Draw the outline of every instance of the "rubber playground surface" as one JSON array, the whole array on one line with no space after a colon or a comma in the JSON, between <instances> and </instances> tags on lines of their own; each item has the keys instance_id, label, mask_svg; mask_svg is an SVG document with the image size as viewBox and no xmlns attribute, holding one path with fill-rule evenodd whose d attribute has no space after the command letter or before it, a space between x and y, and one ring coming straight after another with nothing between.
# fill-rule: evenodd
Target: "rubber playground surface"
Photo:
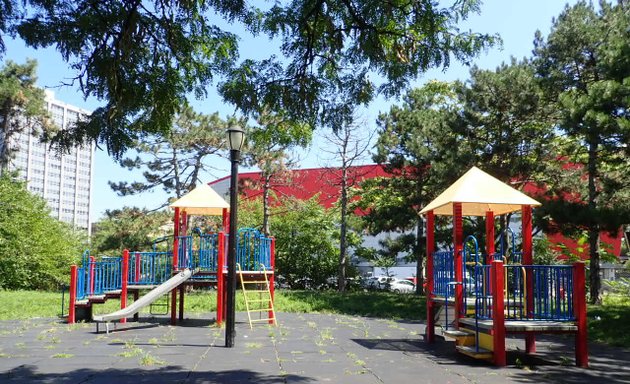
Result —
<instances>
[{"instance_id":1,"label":"rubber playground surface","mask_svg":"<svg viewBox=\"0 0 630 384\"><path fill-rule=\"evenodd\" d=\"M630 383L630 350L590 344L590 369L574 368L573 337L539 336L536 356L528 356L517 350L525 348L523 339L508 339L508 367L500 368L456 353L453 343L440 340L430 346L423 341L424 325L418 322L396 321L339 315L301 314L278 313L279 327L259 326L250 331L244 313L237 313L235 348L224 348L224 330L211 325L213 316L186 319L179 327L168 326L165 319L141 318L141 322L119 325L115 332L95 334L95 324L77 324L70 327L56 319L39 319L0 322L0 383L302 383L603 383Z\"/></svg>"}]
</instances>

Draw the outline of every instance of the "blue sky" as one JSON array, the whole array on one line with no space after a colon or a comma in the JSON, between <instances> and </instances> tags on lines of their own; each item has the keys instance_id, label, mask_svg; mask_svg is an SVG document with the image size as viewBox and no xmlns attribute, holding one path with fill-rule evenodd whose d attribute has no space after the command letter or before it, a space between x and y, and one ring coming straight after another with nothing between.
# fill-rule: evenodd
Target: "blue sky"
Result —
<instances>
[{"instance_id":1,"label":"blue sky","mask_svg":"<svg viewBox=\"0 0 630 384\"><path fill-rule=\"evenodd\" d=\"M533 38L536 30L540 30L543 34L547 34L551 26L552 18L558 16L564 7L566 1L544 0L487 0L482 4L480 14L472 16L461 24L459 29L485 33L498 33L503 40L503 48L494 48L480 55L473 63L481 68L493 69L513 56L519 59L530 56L533 48ZM90 111L100 105L100 101L93 99L84 100L77 86L59 86L69 82L73 74L54 49L34 50L26 47L19 41L7 41L7 51L2 60L11 60L21 63L27 58L36 58L39 64L39 85L54 90L57 99ZM121 168L103 151L97 151L95 160L91 217L93 221L98 220L106 209L116 209L125 206L137 206L152 209L165 200L166 195L160 191L132 197L118 197L108 186L107 181L134 180L137 175ZM431 79L446 80L467 79L469 68L453 61L451 67L446 70L433 69L415 81L413 85L418 86ZM208 98L201 100L193 100L192 105L198 112L211 113L218 111L224 117L234 113L234 107L222 102L213 89L208 89ZM317 132L312 148L300 154L301 167L314 167L333 164L325 160L331 155L321 153L322 140L319 136L325 132ZM379 112L386 112L397 100L376 99L363 114L371 130L376 126L374 121ZM241 43L242 49L241 57L256 57L268 53L268 49L262 49L260 40L243 39ZM207 181L227 175L229 170L228 161L214 158L212 166L217 169L206 175ZM261 42L271 47L274 42Z\"/></svg>"}]
</instances>

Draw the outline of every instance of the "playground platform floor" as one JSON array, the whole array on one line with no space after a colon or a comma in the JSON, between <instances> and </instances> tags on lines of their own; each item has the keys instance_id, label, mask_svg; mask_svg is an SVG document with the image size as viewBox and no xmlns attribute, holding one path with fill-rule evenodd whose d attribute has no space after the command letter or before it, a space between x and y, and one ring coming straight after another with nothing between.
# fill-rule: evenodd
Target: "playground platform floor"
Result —
<instances>
[{"instance_id":1,"label":"playground platform floor","mask_svg":"<svg viewBox=\"0 0 630 384\"><path fill-rule=\"evenodd\" d=\"M65 325L56 319L39 319L0 322L0 383L290 383L609 383L630 383L630 350L590 344L590 369L574 368L573 338L561 336L539 336L537 355L528 356L516 349L525 347L522 339L508 339L508 366L500 369L457 353L453 343L439 340L433 345L426 344L421 337L425 327L419 322L395 321L340 315L294 314L277 313L280 327L259 326L251 331L242 312L237 317L235 348L224 348L224 331L202 316L185 320L181 327L166 326L166 319L141 318L141 322L119 325L117 332L96 334L94 324Z\"/></svg>"}]
</instances>

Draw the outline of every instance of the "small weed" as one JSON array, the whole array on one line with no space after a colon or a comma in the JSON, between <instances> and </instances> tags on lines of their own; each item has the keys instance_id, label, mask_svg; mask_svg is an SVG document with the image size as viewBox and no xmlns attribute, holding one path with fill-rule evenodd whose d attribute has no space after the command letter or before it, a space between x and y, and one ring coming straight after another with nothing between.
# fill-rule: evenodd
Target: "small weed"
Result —
<instances>
[{"instance_id":1,"label":"small weed","mask_svg":"<svg viewBox=\"0 0 630 384\"><path fill-rule=\"evenodd\" d=\"M48 350L52 350L56 348L54 345L48 345L44 347L44 348Z\"/></svg>"},{"instance_id":2,"label":"small weed","mask_svg":"<svg viewBox=\"0 0 630 384\"><path fill-rule=\"evenodd\" d=\"M566 357L567 356L563 356L562 355L560 364L563 366L568 366L572 365L572 360Z\"/></svg>"},{"instance_id":3,"label":"small weed","mask_svg":"<svg viewBox=\"0 0 630 384\"><path fill-rule=\"evenodd\" d=\"M133 340L130 340L125 342L124 347L124 351L116 355L127 358L139 356L143 353L142 349L136 346Z\"/></svg>"},{"instance_id":4,"label":"small weed","mask_svg":"<svg viewBox=\"0 0 630 384\"><path fill-rule=\"evenodd\" d=\"M361 366L365 366L366 365L365 361L358 359L356 360L355 361L355 365Z\"/></svg>"},{"instance_id":5,"label":"small weed","mask_svg":"<svg viewBox=\"0 0 630 384\"><path fill-rule=\"evenodd\" d=\"M523 362L519 359L521 358L516 358L515 362L515 366L520 369L522 369L524 366Z\"/></svg>"},{"instance_id":6,"label":"small weed","mask_svg":"<svg viewBox=\"0 0 630 384\"><path fill-rule=\"evenodd\" d=\"M176 340L175 331L175 329L170 327L169 326L169 330L163 335L161 339L166 342L172 342Z\"/></svg>"},{"instance_id":7,"label":"small weed","mask_svg":"<svg viewBox=\"0 0 630 384\"><path fill-rule=\"evenodd\" d=\"M57 336L54 336L50 338L49 342L53 344L57 344L61 341L60 340Z\"/></svg>"},{"instance_id":8,"label":"small weed","mask_svg":"<svg viewBox=\"0 0 630 384\"><path fill-rule=\"evenodd\" d=\"M164 365L165 361L161 360L147 352L147 353L143 354L140 360L140 364L144 366Z\"/></svg>"},{"instance_id":9,"label":"small weed","mask_svg":"<svg viewBox=\"0 0 630 384\"><path fill-rule=\"evenodd\" d=\"M328 353L324 350L319 350L319 354L322 355L324 355Z\"/></svg>"},{"instance_id":10,"label":"small weed","mask_svg":"<svg viewBox=\"0 0 630 384\"><path fill-rule=\"evenodd\" d=\"M75 356L73 354L65 353L58 353L54 355L53 354L52 358L71 358Z\"/></svg>"},{"instance_id":11,"label":"small weed","mask_svg":"<svg viewBox=\"0 0 630 384\"><path fill-rule=\"evenodd\" d=\"M149 344L154 345L158 345L158 339L156 338L150 338L148 341Z\"/></svg>"},{"instance_id":12,"label":"small weed","mask_svg":"<svg viewBox=\"0 0 630 384\"><path fill-rule=\"evenodd\" d=\"M7 358L12 357L8 354L4 353L0 353L0 358Z\"/></svg>"},{"instance_id":13,"label":"small weed","mask_svg":"<svg viewBox=\"0 0 630 384\"><path fill-rule=\"evenodd\" d=\"M303 352L301 351L291 351L290 353L293 355L299 354L303 354Z\"/></svg>"},{"instance_id":14,"label":"small weed","mask_svg":"<svg viewBox=\"0 0 630 384\"><path fill-rule=\"evenodd\" d=\"M327 358L329 359L322 360L322 362L327 363L331 363L335 362L335 360L331 358Z\"/></svg>"},{"instance_id":15,"label":"small weed","mask_svg":"<svg viewBox=\"0 0 630 384\"><path fill-rule=\"evenodd\" d=\"M87 346L88 345L92 342L89 340L87 340L83 342L83 345Z\"/></svg>"},{"instance_id":16,"label":"small weed","mask_svg":"<svg viewBox=\"0 0 630 384\"><path fill-rule=\"evenodd\" d=\"M320 331L320 338L323 340L333 340L332 332L329 328L323 329L325 330Z\"/></svg>"},{"instance_id":17,"label":"small weed","mask_svg":"<svg viewBox=\"0 0 630 384\"><path fill-rule=\"evenodd\" d=\"M23 342L19 342L15 344L15 347L22 349L26 347L26 344Z\"/></svg>"},{"instance_id":18,"label":"small weed","mask_svg":"<svg viewBox=\"0 0 630 384\"><path fill-rule=\"evenodd\" d=\"M262 343L259 343L253 342L251 343L247 343L245 344L246 348L251 349L259 349L263 347Z\"/></svg>"},{"instance_id":19,"label":"small weed","mask_svg":"<svg viewBox=\"0 0 630 384\"><path fill-rule=\"evenodd\" d=\"M307 324L309 328L315 329L317 328L317 324L316 323L312 321L308 321Z\"/></svg>"}]
</instances>

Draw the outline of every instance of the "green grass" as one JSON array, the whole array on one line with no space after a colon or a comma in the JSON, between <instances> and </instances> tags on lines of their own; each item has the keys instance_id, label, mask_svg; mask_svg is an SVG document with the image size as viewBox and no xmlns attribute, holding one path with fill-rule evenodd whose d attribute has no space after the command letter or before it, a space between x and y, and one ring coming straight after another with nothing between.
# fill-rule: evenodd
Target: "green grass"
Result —
<instances>
[{"instance_id":1,"label":"green grass","mask_svg":"<svg viewBox=\"0 0 630 384\"><path fill-rule=\"evenodd\" d=\"M604 297L603 304L598 306L588 306L588 324L589 340L602 342L610 345L626 347L630 346L630 315L630 297L614 295L609 295Z\"/></svg>"},{"instance_id":2,"label":"green grass","mask_svg":"<svg viewBox=\"0 0 630 384\"><path fill-rule=\"evenodd\" d=\"M3 303L0 307L0 320L17 319L30 319L38 317L50 318L61 315L61 293L57 292L25 291L10 291L0 290L0 303Z\"/></svg>"},{"instance_id":3,"label":"green grass","mask_svg":"<svg viewBox=\"0 0 630 384\"><path fill-rule=\"evenodd\" d=\"M280 290L276 292L274 305L277 312L308 313L330 313L400 319L406 319L419 320L424 318L425 305L424 298L411 295L401 295L385 292L350 292L344 295L333 291L288 291ZM52 318L59 316L61 312L61 294L56 292L24 291L0 291L0 300L3 304L0 308L0 320L19 319L28 319L37 317ZM216 311L216 291L198 291L185 294L185 313L210 313ZM113 312L120 308L120 300L112 299L103 304L94 305L93 314L103 314ZM245 306L241 292L237 290L237 311L245 311ZM140 312L146 314L150 313L147 306ZM128 302L132 303L131 296ZM66 293L66 303L68 297ZM67 308L63 311L67 313Z\"/></svg>"}]
</instances>

